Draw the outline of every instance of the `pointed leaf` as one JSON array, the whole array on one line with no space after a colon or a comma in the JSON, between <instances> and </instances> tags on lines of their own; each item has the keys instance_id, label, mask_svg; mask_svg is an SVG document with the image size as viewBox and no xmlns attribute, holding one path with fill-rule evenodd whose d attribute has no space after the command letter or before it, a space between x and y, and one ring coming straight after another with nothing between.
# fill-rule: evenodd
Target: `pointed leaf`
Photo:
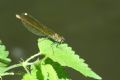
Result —
<instances>
[{"instance_id":1,"label":"pointed leaf","mask_svg":"<svg viewBox=\"0 0 120 80\"><path fill-rule=\"evenodd\" d=\"M78 71L84 75L84 76L93 78L97 79L101 79L101 77L91 70L88 66L84 61L84 60L77 55L75 53L70 46L69 48L68 45L65 43L61 43L63 44L52 42L51 40L44 38L42 38L38 40L38 46L40 50L40 52L48 57L54 61L57 62L63 66L71 67L72 68Z\"/></svg>"},{"instance_id":2,"label":"pointed leaf","mask_svg":"<svg viewBox=\"0 0 120 80\"><path fill-rule=\"evenodd\" d=\"M0 39L0 76L4 75L5 69L6 71L7 65L11 62L10 58L7 58L9 54L8 50L7 52L5 47L2 43Z\"/></svg>"}]
</instances>

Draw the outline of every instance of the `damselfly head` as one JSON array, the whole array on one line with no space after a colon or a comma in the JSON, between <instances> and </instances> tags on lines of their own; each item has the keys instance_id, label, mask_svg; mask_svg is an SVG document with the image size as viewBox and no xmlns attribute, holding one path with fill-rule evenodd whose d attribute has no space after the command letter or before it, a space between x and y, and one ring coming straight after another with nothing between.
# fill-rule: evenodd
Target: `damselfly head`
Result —
<instances>
[{"instance_id":1,"label":"damselfly head","mask_svg":"<svg viewBox=\"0 0 120 80\"><path fill-rule=\"evenodd\" d=\"M61 43L65 41L63 40L65 40L63 36L61 36L56 33L52 35L52 38L56 41Z\"/></svg>"}]
</instances>

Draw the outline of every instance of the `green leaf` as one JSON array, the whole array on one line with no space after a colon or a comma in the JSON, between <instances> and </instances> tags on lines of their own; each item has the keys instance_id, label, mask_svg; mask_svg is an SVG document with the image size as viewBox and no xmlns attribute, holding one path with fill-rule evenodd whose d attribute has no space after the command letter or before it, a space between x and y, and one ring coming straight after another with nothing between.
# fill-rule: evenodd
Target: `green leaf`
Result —
<instances>
[{"instance_id":1,"label":"green leaf","mask_svg":"<svg viewBox=\"0 0 120 80\"><path fill-rule=\"evenodd\" d=\"M48 80L58 80L58 77L56 72L52 66L53 65L47 64L46 63L45 67L49 77L48 76Z\"/></svg>"},{"instance_id":2,"label":"green leaf","mask_svg":"<svg viewBox=\"0 0 120 80\"><path fill-rule=\"evenodd\" d=\"M72 80L70 78L61 65L56 62L54 62L50 59L48 57L45 61L45 64L48 65L50 64L53 68L56 76L56 73L58 78L57 80ZM52 73L51 72L51 74L52 74Z\"/></svg>"},{"instance_id":3,"label":"green leaf","mask_svg":"<svg viewBox=\"0 0 120 80\"><path fill-rule=\"evenodd\" d=\"M59 63L60 65L70 67L78 71L84 75L84 76L93 78L101 80L99 79L103 79L101 77L91 70L82 58L81 58L77 55L75 53L70 46L69 48L68 45L66 43L62 43L62 44L54 42L46 38L42 38L38 40L38 46L40 50L40 53L43 54L48 57L54 61Z\"/></svg>"},{"instance_id":4,"label":"green leaf","mask_svg":"<svg viewBox=\"0 0 120 80\"><path fill-rule=\"evenodd\" d=\"M0 39L0 76L4 75L4 73L8 64L12 61L8 58L9 52L5 50L7 49L5 47L2 43Z\"/></svg>"},{"instance_id":5,"label":"green leaf","mask_svg":"<svg viewBox=\"0 0 120 80\"><path fill-rule=\"evenodd\" d=\"M22 80L58 80L57 74L56 73L52 66L53 65L48 64L44 64L39 62L37 63L36 64L31 66L31 71L29 75L28 73L26 74L25 75Z\"/></svg>"},{"instance_id":6,"label":"green leaf","mask_svg":"<svg viewBox=\"0 0 120 80\"><path fill-rule=\"evenodd\" d=\"M30 74L28 73L25 74L22 80L48 80L49 78L48 73L46 69L46 66L42 63L37 61L36 64L32 65L31 67Z\"/></svg>"},{"instance_id":7,"label":"green leaf","mask_svg":"<svg viewBox=\"0 0 120 80\"><path fill-rule=\"evenodd\" d=\"M31 74L27 73L24 75L22 80L40 80L38 79L37 78L37 71L38 71L34 65L32 66L31 67Z\"/></svg>"},{"instance_id":8,"label":"green leaf","mask_svg":"<svg viewBox=\"0 0 120 80\"><path fill-rule=\"evenodd\" d=\"M47 80L48 78L48 74L46 70L45 65L44 66L43 62L39 62L35 64L35 66L38 71L37 72L37 76L39 80Z\"/></svg>"},{"instance_id":9,"label":"green leaf","mask_svg":"<svg viewBox=\"0 0 120 80\"><path fill-rule=\"evenodd\" d=\"M71 80L67 78L69 77L68 76L61 66L57 63L52 61L51 59L45 59L47 60L41 59L43 60L39 61L34 65L37 70L37 74L36 72L37 76L37 78L40 80Z\"/></svg>"},{"instance_id":10,"label":"green leaf","mask_svg":"<svg viewBox=\"0 0 120 80\"><path fill-rule=\"evenodd\" d=\"M12 61L8 58L7 58L9 54L9 53L10 52L6 51L6 47L0 42L0 66L6 66Z\"/></svg>"}]
</instances>

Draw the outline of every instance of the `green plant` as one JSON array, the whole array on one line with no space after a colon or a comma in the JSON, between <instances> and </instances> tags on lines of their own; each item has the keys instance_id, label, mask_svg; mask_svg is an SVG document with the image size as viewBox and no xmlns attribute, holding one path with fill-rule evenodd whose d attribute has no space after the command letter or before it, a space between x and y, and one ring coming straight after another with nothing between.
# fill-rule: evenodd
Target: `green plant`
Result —
<instances>
[{"instance_id":1,"label":"green plant","mask_svg":"<svg viewBox=\"0 0 120 80\"><path fill-rule=\"evenodd\" d=\"M39 53L36 54L32 56L26 60L21 62L22 63L16 64L9 66L8 65L11 61L11 59L9 58L7 58L9 53L6 50L4 45L0 42L0 74L1 79L4 76L8 75L12 75L16 74L14 72L10 72L10 70L19 67L23 67L25 70L25 74L23 76L22 80L71 80L67 73L64 70L65 65L67 67L73 68L74 70L78 71L84 75L84 76L89 77L96 79L101 80L102 78L90 69L83 59L81 58L77 55L75 53L72 49L73 48L69 47L66 43L56 43L52 41L47 38L40 38L39 40L38 38L38 43ZM31 62L31 60L36 58L37 56L37 59L35 61ZM38 58L43 55L45 56L42 58Z\"/></svg>"}]
</instances>

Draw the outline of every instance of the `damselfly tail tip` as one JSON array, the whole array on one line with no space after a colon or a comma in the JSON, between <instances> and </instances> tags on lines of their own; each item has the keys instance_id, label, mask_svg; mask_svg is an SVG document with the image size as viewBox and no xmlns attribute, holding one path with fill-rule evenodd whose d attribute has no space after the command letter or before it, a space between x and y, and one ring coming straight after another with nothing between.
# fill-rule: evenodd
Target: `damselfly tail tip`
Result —
<instances>
[{"instance_id":1,"label":"damselfly tail tip","mask_svg":"<svg viewBox=\"0 0 120 80\"><path fill-rule=\"evenodd\" d=\"M20 15L16 14L16 18L21 19Z\"/></svg>"}]
</instances>

